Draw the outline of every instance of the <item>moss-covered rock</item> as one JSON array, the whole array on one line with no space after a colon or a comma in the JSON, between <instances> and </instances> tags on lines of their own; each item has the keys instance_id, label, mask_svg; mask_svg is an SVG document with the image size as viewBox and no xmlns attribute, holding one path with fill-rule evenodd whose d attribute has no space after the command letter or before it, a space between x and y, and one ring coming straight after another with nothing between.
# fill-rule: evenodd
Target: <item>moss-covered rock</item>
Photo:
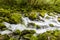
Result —
<instances>
[{"instance_id":1,"label":"moss-covered rock","mask_svg":"<svg viewBox=\"0 0 60 40\"><path fill-rule=\"evenodd\" d=\"M12 38L12 37L8 40L18 40L16 38Z\"/></svg>"},{"instance_id":2,"label":"moss-covered rock","mask_svg":"<svg viewBox=\"0 0 60 40\"><path fill-rule=\"evenodd\" d=\"M36 33L35 30L23 30L21 35L32 34Z\"/></svg>"},{"instance_id":3,"label":"moss-covered rock","mask_svg":"<svg viewBox=\"0 0 60 40\"><path fill-rule=\"evenodd\" d=\"M28 23L28 26L27 27L39 29L40 27L41 26L34 24L36 23Z\"/></svg>"},{"instance_id":4,"label":"moss-covered rock","mask_svg":"<svg viewBox=\"0 0 60 40\"><path fill-rule=\"evenodd\" d=\"M9 40L9 36L6 34L2 35L4 38L2 39L6 40Z\"/></svg>"},{"instance_id":5,"label":"moss-covered rock","mask_svg":"<svg viewBox=\"0 0 60 40\"><path fill-rule=\"evenodd\" d=\"M37 25L34 23L28 23L28 27L31 27L33 28Z\"/></svg>"},{"instance_id":6,"label":"moss-covered rock","mask_svg":"<svg viewBox=\"0 0 60 40\"><path fill-rule=\"evenodd\" d=\"M36 29L40 29L42 27L40 25L36 25Z\"/></svg>"},{"instance_id":7,"label":"moss-covered rock","mask_svg":"<svg viewBox=\"0 0 60 40\"><path fill-rule=\"evenodd\" d=\"M28 14L29 19L33 20L37 19L37 12L31 12L30 14L29 12L29 16Z\"/></svg>"},{"instance_id":8,"label":"moss-covered rock","mask_svg":"<svg viewBox=\"0 0 60 40\"><path fill-rule=\"evenodd\" d=\"M48 31L38 35L37 38L38 36L38 40L59 40L60 38L60 30L52 30L54 31L50 30L52 31Z\"/></svg>"},{"instance_id":9,"label":"moss-covered rock","mask_svg":"<svg viewBox=\"0 0 60 40\"><path fill-rule=\"evenodd\" d=\"M39 34L38 36L38 40L48 40L47 35L45 34Z\"/></svg>"},{"instance_id":10,"label":"moss-covered rock","mask_svg":"<svg viewBox=\"0 0 60 40\"><path fill-rule=\"evenodd\" d=\"M53 24L49 24L50 27L54 27L54 25Z\"/></svg>"},{"instance_id":11,"label":"moss-covered rock","mask_svg":"<svg viewBox=\"0 0 60 40\"><path fill-rule=\"evenodd\" d=\"M9 23L15 24L20 23L22 23L22 15L18 13L12 13L10 17L9 18Z\"/></svg>"},{"instance_id":12,"label":"moss-covered rock","mask_svg":"<svg viewBox=\"0 0 60 40\"><path fill-rule=\"evenodd\" d=\"M35 36L31 34L27 34L23 36L24 39L29 40L37 40L39 39Z\"/></svg>"},{"instance_id":13,"label":"moss-covered rock","mask_svg":"<svg viewBox=\"0 0 60 40\"><path fill-rule=\"evenodd\" d=\"M46 13L50 16L54 16L56 14L54 13Z\"/></svg>"},{"instance_id":14,"label":"moss-covered rock","mask_svg":"<svg viewBox=\"0 0 60 40\"><path fill-rule=\"evenodd\" d=\"M21 35L21 31L20 30L16 30L12 33L15 35Z\"/></svg>"},{"instance_id":15,"label":"moss-covered rock","mask_svg":"<svg viewBox=\"0 0 60 40\"><path fill-rule=\"evenodd\" d=\"M27 34L23 36L23 39L30 40L31 36L33 36L33 34Z\"/></svg>"},{"instance_id":16,"label":"moss-covered rock","mask_svg":"<svg viewBox=\"0 0 60 40\"><path fill-rule=\"evenodd\" d=\"M4 22L3 21L3 17L0 17L0 23Z\"/></svg>"},{"instance_id":17,"label":"moss-covered rock","mask_svg":"<svg viewBox=\"0 0 60 40\"><path fill-rule=\"evenodd\" d=\"M16 12L11 13L11 10L1 8L0 11L0 22L8 22L13 24L14 23L15 24L23 22L22 21L22 17L20 13L14 13Z\"/></svg>"},{"instance_id":18,"label":"moss-covered rock","mask_svg":"<svg viewBox=\"0 0 60 40\"><path fill-rule=\"evenodd\" d=\"M33 36L29 39L32 40L38 40L37 36Z\"/></svg>"},{"instance_id":19,"label":"moss-covered rock","mask_svg":"<svg viewBox=\"0 0 60 40\"><path fill-rule=\"evenodd\" d=\"M60 17L59 16L57 20L58 20L59 23L60 21Z\"/></svg>"},{"instance_id":20,"label":"moss-covered rock","mask_svg":"<svg viewBox=\"0 0 60 40\"><path fill-rule=\"evenodd\" d=\"M46 19L49 19L51 17L47 16L46 15Z\"/></svg>"},{"instance_id":21,"label":"moss-covered rock","mask_svg":"<svg viewBox=\"0 0 60 40\"><path fill-rule=\"evenodd\" d=\"M7 30L6 26L2 23L0 23L0 30Z\"/></svg>"},{"instance_id":22,"label":"moss-covered rock","mask_svg":"<svg viewBox=\"0 0 60 40\"><path fill-rule=\"evenodd\" d=\"M10 13L10 11L2 9L2 11L0 8L0 17L9 17Z\"/></svg>"},{"instance_id":23,"label":"moss-covered rock","mask_svg":"<svg viewBox=\"0 0 60 40\"><path fill-rule=\"evenodd\" d=\"M39 15L42 17L44 17L46 13L46 10L40 10Z\"/></svg>"}]
</instances>

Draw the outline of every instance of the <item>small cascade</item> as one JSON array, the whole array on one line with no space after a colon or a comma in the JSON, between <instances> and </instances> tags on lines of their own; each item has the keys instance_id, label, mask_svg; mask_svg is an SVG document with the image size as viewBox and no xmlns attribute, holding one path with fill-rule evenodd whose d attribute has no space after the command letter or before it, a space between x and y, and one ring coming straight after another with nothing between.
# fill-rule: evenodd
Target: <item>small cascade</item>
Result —
<instances>
[{"instance_id":1,"label":"small cascade","mask_svg":"<svg viewBox=\"0 0 60 40\"><path fill-rule=\"evenodd\" d=\"M43 19L40 15L39 18L42 20L40 21L41 20L37 21L33 21L28 18L29 17L24 17L22 18L24 23L25 24L10 24L6 22L4 22L4 23L8 29L9 29L9 30L8 30L3 31L1 32L0 33L2 34L6 33L6 35L8 32L10 30L12 30L12 32L18 29L21 30L21 31L26 29L27 30L35 30L37 34L46 32L46 31L58 29L60 30L60 24L57 19L59 17L57 15L53 16L50 16L47 14L46 13L44 18ZM28 23L35 23L35 24L40 26L42 28L39 29L27 27ZM53 27L52 27L48 24L53 24L55 26ZM48 19L46 18L48 15L49 18ZM6 31L7 31L7 32L4 32Z\"/></svg>"}]
</instances>

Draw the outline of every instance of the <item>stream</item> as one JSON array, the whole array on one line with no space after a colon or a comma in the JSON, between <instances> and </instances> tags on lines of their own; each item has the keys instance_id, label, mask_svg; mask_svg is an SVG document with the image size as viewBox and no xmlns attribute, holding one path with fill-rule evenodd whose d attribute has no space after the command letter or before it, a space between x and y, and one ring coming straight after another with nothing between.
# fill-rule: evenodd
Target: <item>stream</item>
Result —
<instances>
[{"instance_id":1,"label":"stream","mask_svg":"<svg viewBox=\"0 0 60 40\"><path fill-rule=\"evenodd\" d=\"M60 30L60 24L57 19L58 17L58 15L50 16L47 14L46 13L44 18L43 19L40 15L39 18L44 21L33 21L31 20L27 17L22 17L24 24L25 25L21 24L10 24L6 22L4 22L4 23L9 30L1 31L0 32L3 36L3 34L8 34L13 32L14 31L18 29L21 31L26 29L29 30L35 30L37 34L43 33L50 30L55 30L56 29ZM27 27L28 23L35 23L35 24L40 26L42 28L39 29ZM50 27L49 24L53 24L54 26L55 27ZM47 15L49 17L50 18L46 19ZM10 31L11 30L13 31Z\"/></svg>"}]
</instances>

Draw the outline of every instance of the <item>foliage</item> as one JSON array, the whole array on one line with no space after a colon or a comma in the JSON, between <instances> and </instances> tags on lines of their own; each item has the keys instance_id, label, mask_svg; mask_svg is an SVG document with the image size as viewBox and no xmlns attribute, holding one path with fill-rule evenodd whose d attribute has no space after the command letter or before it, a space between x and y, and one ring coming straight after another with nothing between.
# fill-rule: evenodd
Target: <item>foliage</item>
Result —
<instances>
[{"instance_id":1,"label":"foliage","mask_svg":"<svg viewBox=\"0 0 60 40\"><path fill-rule=\"evenodd\" d=\"M60 12L59 7L60 9L60 5L58 4L60 4L60 0L48 0L50 1L46 0L42 1L44 0L0 0L0 5L2 5L2 7L6 8L10 7L8 8L21 8L22 9L23 7L26 11L28 9L29 11L32 7L32 9L40 9L41 11L41 9L49 11L58 12ZM25 9L25 8L26 8L27 9Z\"/></svg>"}]
</instances>

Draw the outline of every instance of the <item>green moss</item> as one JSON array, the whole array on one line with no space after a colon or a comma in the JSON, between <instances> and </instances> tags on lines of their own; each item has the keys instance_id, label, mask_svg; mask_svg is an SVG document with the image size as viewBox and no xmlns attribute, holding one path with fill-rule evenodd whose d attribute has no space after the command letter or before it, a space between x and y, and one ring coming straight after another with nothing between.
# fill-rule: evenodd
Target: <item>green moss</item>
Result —
<instances>
[{"instance_id":1,"label":"green moss","mask_svg":"<svg viewBox=\"0 0 60 40\"><path fill-rule=\"evenodd\" d=\"M57 20L60 22L60 18L59 16Z\"/></svg>"},{"instance_id":2,"label":"green moss","mask_svg":"<svg viewBox=\"0 0 60 40\"><path fill-rule=\"evenodd\" d=\"M28 15L29 19L33 20L37 19L37 12L32 12Z\"/></svg>"},{"instance_id":3,"label":"green moss","mask_svg":"<svg viewBox=\"0 0 60 40\"><path fill-rule=\"evenodd\" d=\"M41 27L38 25L36 25L36 29L40 29Z\"/></svg>"},{"instance_id":4,"label":"green moss","mask_svg":"<svg viewBox=\"0 0 60 40\"><path fill-rule=\"evenodd\" d=\"M28 23L28 27L31 26L35 27L37 25L34 23Z\"/></svg>"},{"instance_id":5,"label":"green moss","mask_svg":"<svg viewBox=\"0 0 60 40\"><path fill-rule=\"evenodd\" d=\"M40 28L40 26L35 24L36 23L28 23L28 26L26 27L30 27L38 29Z\"/></svg>"},{"instance_id":6,"label":"green moss","mask_svg":"<svg viewBox=\"0 0 60 40\"><path fill-rule=\"evenodd\" d=\"M0 35L0 40L4 40L4 36Z\"/></svg>"},{"instance_id":7,"label":"green moss","mask_svg":"<svg viewBox=\"0 0 60 40\"><path fill-rule=\"evenodd\" d=\"M38 36L38 40L48 40L48 38L46 34L39 34Z\"/></svg>"},{"instance_id":8,"label":"green moss","mask_svg":"<svg viewBox=\"0 0 60 40\"><path fill-rule=\"evenodd\" d=\"M49 19L49 16L46 16L46 19Z\"/></svg>"},{"instance_id":9,"label":"green moss","mask_svg":"<svg viewBox=\"0 0 60 40\"><path fill-rule=\"evenodd\" d=\"M37 37L31 34L27 34L23 36L24 39L29 40L37 40Z\"/></svg>"},{"instance_id":10,"label":"green moss","mask_svg":"<svg viewBox=\"0 0 60 40\"><path fill-rule=\"evenodd\" d=\"M5 22L9 22L9 18L8 17L4 17L3 20Z\"/></svg>"},{"instance_id":11,"label":"green moss","mask_svg":"<svg viewBox=\"0 0 60 40\"><path fill-rule=\"evenodd\" d=\"M21 14L13 12L12 14L11 11L11 10L1 8L0 11L0 22L8 22L13 24L14 22L14 24L21 23L22 22L22 18Z\"/></svg>"},{"instance_id":12,"label":"green moss","mask_svg":"<svg viewBox=\"0 0 60 40\"><path fill-rule=\"evenodd\" d=\"M28 13L25 13L24 16L27 17L28 17Z\"/></svg>"},{"instance_id":13,"label":"green moss","mask_svg":"<svg viewBox=\"0 0 60 40\"><path fill-rule=\"evenodd\" d=\"M17 40L15 38L11 38L8 40Z\"/></svg>"},{"instance_id":14,"label":"green moss","mask_svg":"<svg viewBox=\"0 0 60 40\"><path fill-rule=\"evenodd\" d=\"M10 12L6 11L8 12L4 12L5 10L1 11L0 12L0 17L9 17L10 16Z\"/></svg>"},{"instance_id":15,"label":"green moss","mask_svg":"<svg viewBox=\"0 0 60 40\"><path fill-rule=\"evenodd\" d=\"M25 39L30 40L31 36L33 36L33 34L27 34L22 37Z\"/></svg>"},{"instance_id":16,"label":"green moss","mask_svg":"<svg viewBox=\"0 0 60 40\"><path fill-rule=\"evenodd\" d=\"M50 27L54 27L54 25L53 24L49 24Z\"/></svg>"},{"instance_id":17,"label":"green moss","mask_svg":"<svg viewBox=\"0 0 60 40\"><path fill-rule=\"evenodd\" d=\"M9 23L15 24L20 23L22 23L22 18L21 14L17 13L12 13L10 17L9 18Z\"/></svg>"},{"instance_id":18,"label":"green moss","mask_svg":"<svg viewBox=\"0 0 60 40\"><path fill-rule=\"evenodd\" d=\"M44 33L38 35L38 40L59 40L60 38L60 30L52 30L54 31L50 30L52 31L48 31ZM49 38L48 39L48 37L49 37Z\"/></svg>"},{"instance_id":19,"label":"green moss","mask_svg":"<svg viewBox=\"0 0 60 40\"><path fill-rule=\"evenodd\" d=\"M9 36L7 34L3 34L5 35L1 35L5 37L2 39L6 40L9 40Z\"/></svg>"},{"instance_id":20,"label":"green moss","mask_svg":"<svg viewBox=\"0 0 60 40\"><path fill-rule=\"evenodd\" d=\"M54 16L54 13L46 13L50 16Z\"/></svg>"},{"instance_id":21,"label":"green moss","mask_svg":"<svg viewBox=\"0 0 60 40\"><path fill-rule=\"evenodd\" d=\"M21 35L21 31L19 30L17 30L13 32L15 35Z\"/></svg>"},{"instance_id":22,"label":"green moss","mask_svg":"<svg viewBox=\"0 0 60 40\"><path fill-rule=\"evenodd\" d=\"M33 34L36 33L35 30L23 30L21 35L29 34Z\"/></svg>"},{"instance_id":23,"label":"green moss","mask_svg":"<svg viewBox=\"0 0 60 40\"><path fill-rule=\"evenodd\" d=\"M7 30L6 26L2 23L0 23L0 30Z\"/></svg>"},{"instance_id":24,"label":"green moss","mask_svg":"<svg viewBox=\"0 0 60 40\"><path fill-rule=\"evenodd\" d=\"M0 23L2 23L3 22L3 18L1 16L0 18Z\"/></svg>"},{"instance_id":25,"label":"green moss","mask_svg":"<svg viewBox=\"0 0 60 40\"><path fill-rule=\"evenodd\" d=\"M37 36L33 36L29 39L32 40L38 40Z\"/></svg>"},{"instance_id":26,"label":"green moss","mask_svg":"<svg viewBox=\"0 0 60 40\"><path fill-rule=\"evenodd\" d=\"M44 17L46 13L46 10L41 10L39 14L41 17Z\"/></svg>"}]
</instances>

